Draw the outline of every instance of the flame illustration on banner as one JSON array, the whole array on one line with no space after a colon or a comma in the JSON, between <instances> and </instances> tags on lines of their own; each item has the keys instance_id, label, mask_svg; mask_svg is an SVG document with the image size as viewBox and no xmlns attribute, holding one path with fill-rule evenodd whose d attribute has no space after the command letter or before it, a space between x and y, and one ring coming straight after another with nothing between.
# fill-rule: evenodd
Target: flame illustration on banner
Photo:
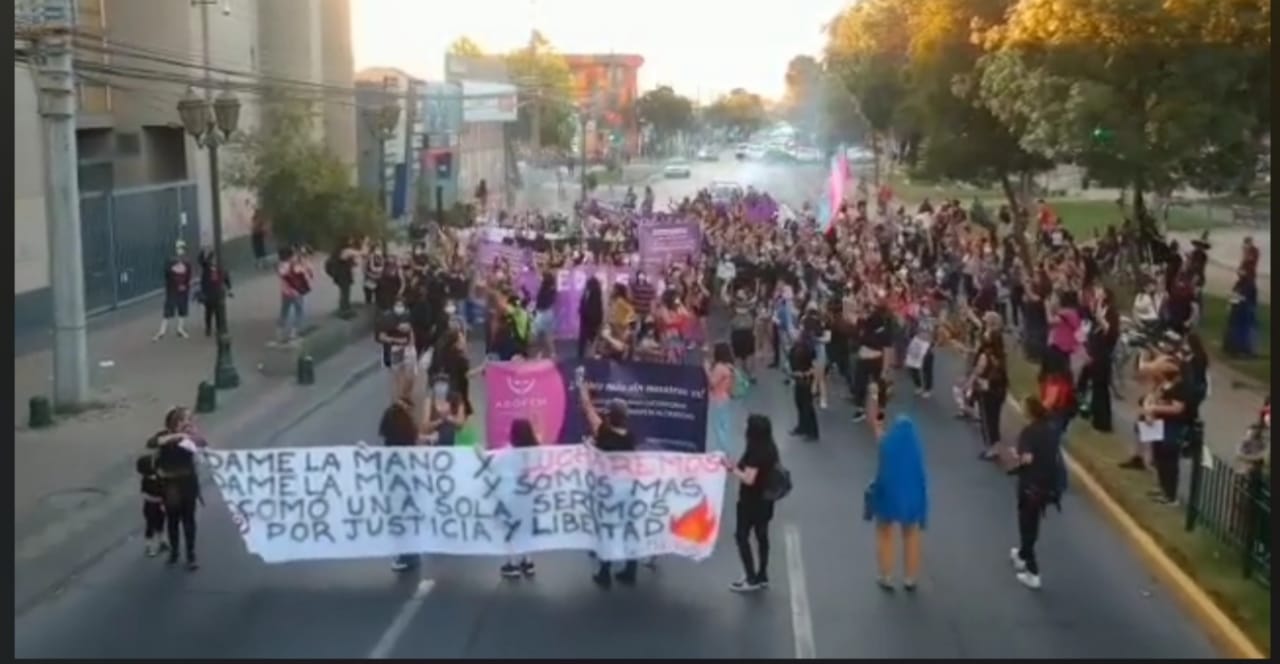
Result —
<instances>
[{"instance_id":1,"label":"flame illustration on banner","mask_svg":"<svg viewBox=\"0 0 1280 664\"><path fill-rule=\"evenodd\" d=\"M710 543L715 537L717 530L717 517L706 497L703 497L697 505L671 521L671 532L677 537L694 544L702 545Z\"/></svg>"}]
</instances>

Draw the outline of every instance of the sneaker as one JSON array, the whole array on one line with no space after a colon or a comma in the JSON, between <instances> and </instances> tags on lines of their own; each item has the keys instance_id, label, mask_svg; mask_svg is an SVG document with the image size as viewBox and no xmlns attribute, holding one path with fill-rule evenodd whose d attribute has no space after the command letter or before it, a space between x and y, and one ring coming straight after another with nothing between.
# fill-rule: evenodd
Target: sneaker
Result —
<instances>
[{"instance_id":1,"label":"sneaker","mask_svg":"<svg viewBox=\"0 0 1280 664\"><path fill-rule=\"evenodd\" d=\"M927 390L925 390L920 393L920 397L927 399L931 398L931 391Z\"/></svg>"},{"instance_id":2,"label":"sneaker","mask_svg":"<svg viewBox=\"0 0 1280 664\"><path fill-rule=\"evenodd\" d=\"M532 561L525 559L520 562L519 569L522 575L528 578L529 577L533 577L536 572L535 566Z\"/></svg>"},{"instance_id":3,"label":"sneaker","mask_svg":"<svg viewBox=\"0 0 1280 664\"><path fill-rule=\"evenodd\" d=\"M391 566L391 570L394 572L404 572L409 570L413 567L408 561L401 559L396 559Z\"/></svg>"},{"instance_id":4,"label":"sneaker","mask_svg":"<svg viewBox=\"0 0 1280 664\"><path fill-rule=\"evenodd\" d=\"M183 329L178 329L177 331L177 335L181 338L189 338L189 334Z\"/></svg>"},{"instance_id":5,"label":"sneaker","mask_svg":"<svg viewBox=\"0 0 1280 664\"><path fill-rule=\"evenodd\" d=\"M1026 570L1026 564L1020 555L1020 547L1012 547L1010 551L1010 558L1016 572L1020 573Z\"/></svg>"},{"instance_id":6,"label":"sneaker","mask_svg":"<svg viewBox=\"0 0 1280 664\"><path fill-rule=\"evenodd\" d=\"M500 567L500 575L504 578L511 579L518 578L521 574L521 568L517 565L515 563L507 562Z\"/></svg>"},{"instance_id":7,"label":"sneaker","mask_svg":"<svg viewBox=\"0 0 1280 664\"><path fill-rule=\"evenodd\" d=\"M744 593L753 592L761 589L761 586L748 579L743 579L732 582L730 585L731 592Z\"/></svg>"},{"instance_id":8,"label":"sneaker","mask_svg":"<svg viewBox=\"0 0 1280 664\"><path fill-rule=\"evenodd\" d=\"M825 396L819 399L819 408L824 410L828 409L828 402Z\"/></svg>"},{"instance_id":9,"label":"sneaker","mask_svg":"<svg viewBox=\"0 0 1280 664\"><path fill-rule=\"evenodd\" d=\"M153 557L157 556L160 552L160 550L156 543L152 541L146 541L144 550L146 557Z\"/></svg>"},{"instance_id":10,"label":"sneaker","mask_svg":"<svg viewBox=\"0 0 1280 664\"><path fill-rule=\"evenodd\" d=\"M865 412L856 412L852 417L852 422L857 423L862 422L866 420L866 416Z\"/></svg>"},{"instance_id":11,"label":"sneaker","mask_svg":"<svg viewBox=\"0 0 1280 664\"><path fill-rule=\"evenodd\" d=\"M1018 581L1028 588L1035 590L1041 589L1041 577L1037 574L1032 574L1023 570L1022 572L1017 573L1016 577Z\"/></svg>"},{"instance_id":12,"label":"sneaker","mask_svg":"<svg viewBox=\"0 0 1280 664\"><path fill-rule=\"evenodd\" d=\"M769 580L767 576L757 576L755 581L755 585L761 589L765 589L769 587Z\"/></svg>"},{"instance_id":13,"label":"sneaker","mask_svg":"<svg viewBox=\"0 0 1280 664\"><path fill-rule=\"evenodd\" d=\"M199 569L199 565L194 555L192 555L187 557L186 568L187 571L195 571Z\"/></svg>"},{"instance_id":14,"label":"sneaker","mask_svg":"<svg viewBox=\"0 0 1280 664\"><path fill-rule=\"evenodd\" d=\"M876 580L877 586L884 591L888 592L892 592L895 590L895 586L891 578L887 577L878 577Z\"/></svg>"},{"instance_id":15,"label":"sneaker","mask_svg":"<svg viewBox=\"0 0 1280 664\"><path fill-rule=\"evenodd\" d=\"M1155 503L1162 505L1171 506L1175 506L1179 503L1176 498L1169 498L1161 494L1152 498Z\"/></svg>"},{"instance_id":16,"label":"sneaker","mask_svg":"<svg viewBox=\"0 0 1280 664\"><path fill-rule=\"evenodd\" d=\"M904 579L903 584L903 590L909 593L914 593L917 589L917 581L913 579Z\"/></svg>"},{"instance_id":17,"label":"sneaker","mask_svg":"<svg viewBox=\"0 0 1280 664\"><path fill-rule=\"evenodd\" d=\"M165 334L165 333L161 332L156 334L151 337L151 340L154 342L158 341L164 338Z\"/></svg>"}]
</instances>

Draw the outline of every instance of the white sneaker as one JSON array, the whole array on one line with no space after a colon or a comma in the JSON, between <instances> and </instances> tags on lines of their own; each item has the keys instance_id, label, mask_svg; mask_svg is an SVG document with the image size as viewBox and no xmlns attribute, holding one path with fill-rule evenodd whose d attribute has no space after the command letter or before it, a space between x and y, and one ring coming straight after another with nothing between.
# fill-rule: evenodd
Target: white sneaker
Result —
<instances>
[{"instance_id":1,"label":"white sneaker","mask_svg":"<svg viewBox=\"0 0 1280 664\"><path fill-rule=\"evenodd\" d=\"M397 559L393 562L391 566L391 570L395 572L403 572L409 570L412 566L406 561Z\"/></svg>"},{"instance_id":2,"label":"white sneaker","mask_svg":"<svg viewBox=\"0 0 1280 664\"><path fill-rule=\"evenodd\" d=\"M181 338L188 338L189 334L183 329L179 328L177 331L177 335Z\"/></svg>"},{"instance_id":3,"label":"white sneaker","mask_svg":"<svg viewBox=\"0 0 1280 664\"><path fill-rule=\"evenodd\" d=\"M1041 588L1041 579L1039 575L1023 571L1018 573L1016 576L1017 580L1030 589L1037 590Z\"/></svg>"},{"instance_id":4,"label":"white sneaker","mask_svg":"<svg viewBox=\"0 0 1280 664\"><path fill-rule=\"evenodd\" d=\"M159 549L156 542L149 540L145 544L145 555L148 557L155 557L159 553Z\"/></svg>"},{"instance_id":5,"label":"white sneaker","mask_svg":"<svg viewBox=\"0 0 1280 664\"><path fill-rule=\"evenodd\" d=\"M753 592L759 590L761 587L752 581L747 579L741 579L730 584L730 589L732 592L743 593Z\"/></svg>"},{"instance_id":6,"label":"white sneaker","mask_svg":"<svg viewBox=\"0 0 1280 664\"><path fill-rule=\"evenodd\" d=\"M159 332L152 336L151 340L154 342L161 340L165 336L166 332Z\"/></svg>"},{"instance_id":7,"label":"white sneaker","mask_svg":"<svg viewBox=\"0 0 1280 664\"><path fill-rule=\"evenodd\" d=\"M1026 568L1026 562L1020 558L1020 547L1013 547L1010 551L1010 558L1016 572L1024 572Z\"/></svg>"}]
</instances>

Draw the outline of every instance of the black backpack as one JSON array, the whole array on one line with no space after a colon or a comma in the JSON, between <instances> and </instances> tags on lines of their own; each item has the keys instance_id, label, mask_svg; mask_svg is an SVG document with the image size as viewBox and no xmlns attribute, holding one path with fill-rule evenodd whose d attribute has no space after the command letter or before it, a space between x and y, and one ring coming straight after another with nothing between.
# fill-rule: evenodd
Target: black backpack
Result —
<instances>
[{"instance_id":1,"label":"black backpack","mask_svg":"<svg viewBox=\"0 0 1280 664\"><path fill-rule=\"evenodd\" d=\"M791 492L793 485L791 474L781 463L777 463L767 478L763 487L762 494L765 499L771 502L775 502L783 499Z\"/></svg>"}]
</instances>

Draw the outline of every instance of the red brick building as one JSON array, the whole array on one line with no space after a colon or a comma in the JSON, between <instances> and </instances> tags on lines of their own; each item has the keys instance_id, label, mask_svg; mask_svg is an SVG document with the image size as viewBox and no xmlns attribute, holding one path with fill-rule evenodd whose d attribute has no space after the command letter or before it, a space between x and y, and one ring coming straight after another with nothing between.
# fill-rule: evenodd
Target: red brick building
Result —
<instances>
[{"instance_id":1,"label":"red brick building","mask_svg":"<svg viewBox=\"0 0 1280 664\"><path fill-rule=\"evenodd\" d=\"M639 154L640 132L634 109L635 102L638 97L638 71L644 62L643 56L622 54L566 54L565 58L573 76L575 101L580 107L591 104L598 93L602 111L597 131L587 136L587 151L591 158L602 158L612 136L620 136L622 150L629 155Z\"/></svg>"}]
</instances>

